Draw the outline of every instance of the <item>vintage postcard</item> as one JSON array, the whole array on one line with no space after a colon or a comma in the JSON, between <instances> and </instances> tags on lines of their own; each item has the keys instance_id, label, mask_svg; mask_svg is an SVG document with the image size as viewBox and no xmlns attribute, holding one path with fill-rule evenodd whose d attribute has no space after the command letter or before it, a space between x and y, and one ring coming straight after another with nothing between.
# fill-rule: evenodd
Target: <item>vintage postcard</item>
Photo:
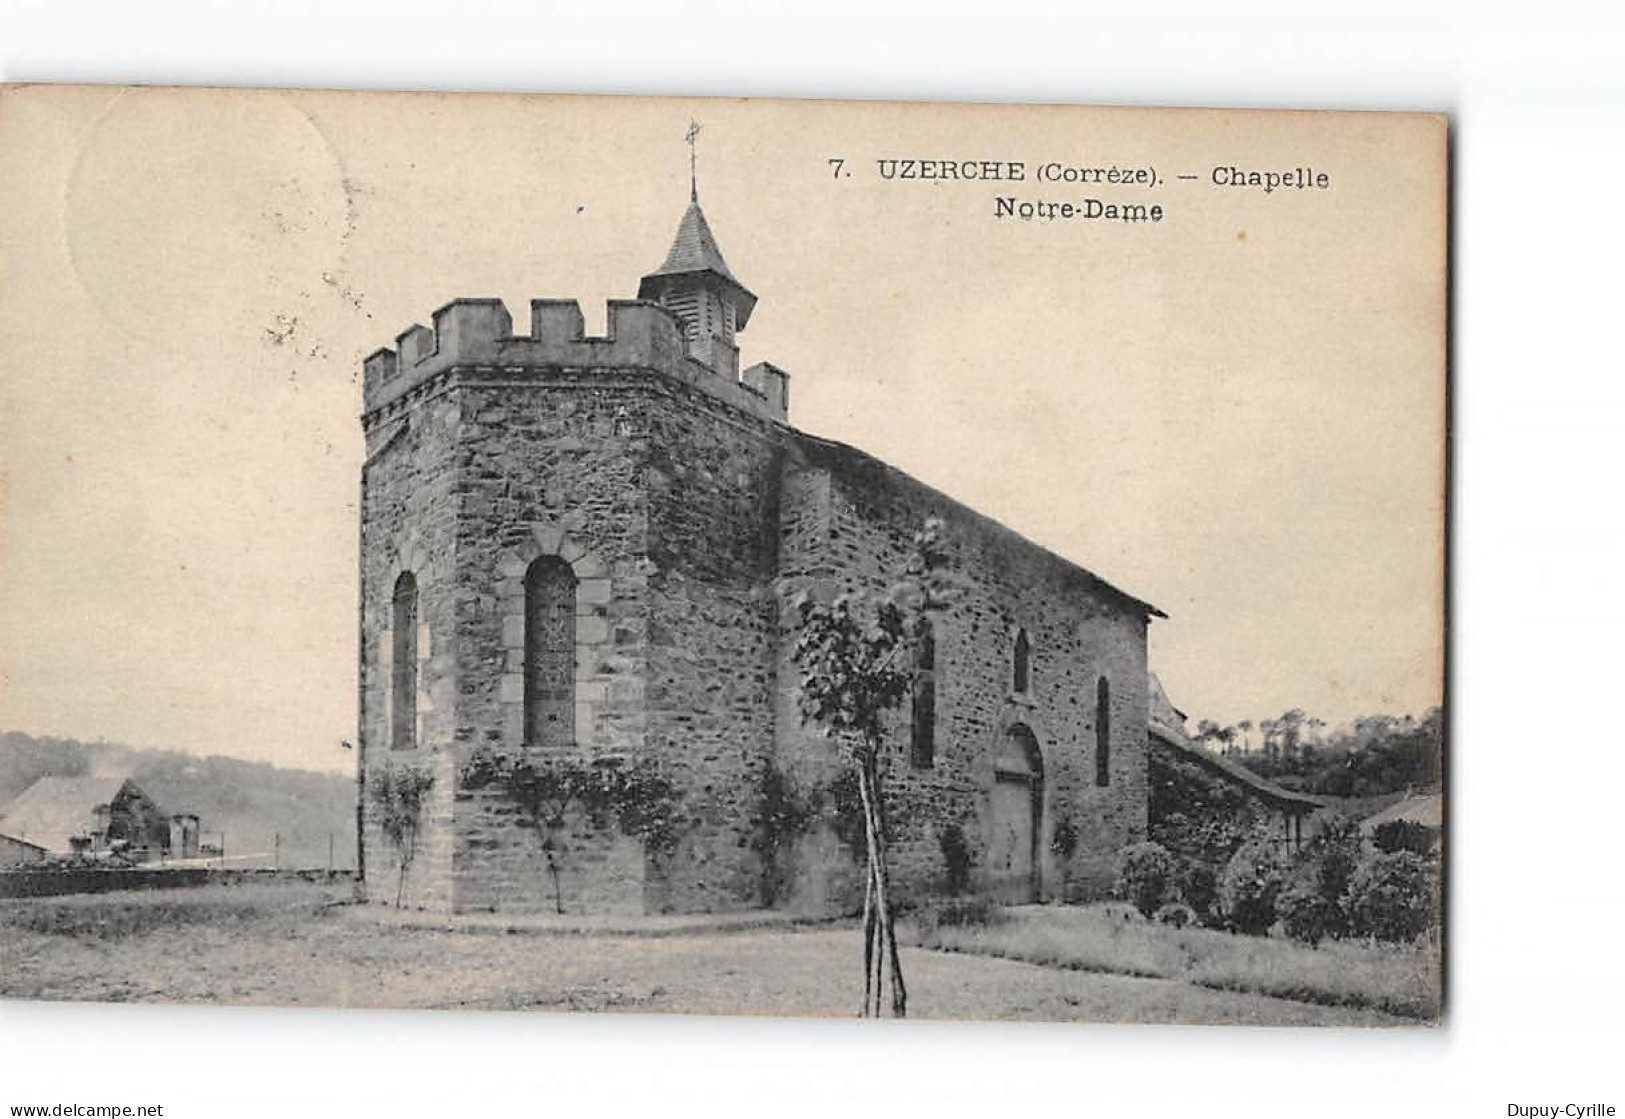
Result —
<instances>
[{"instance_id":1,"label":"vintage postcard","mask_svg":"<svg viewBox=\"0 0 1625 1119\"><path fill-rule=\"evenodd\" d=\"M1442 1014L1444 528L1446 495L1447 123L1425 114L19 86L0 97L0 955L0 997L22 999L1292 1025L1426 1026Z\"/></svg>"}]
</instances>

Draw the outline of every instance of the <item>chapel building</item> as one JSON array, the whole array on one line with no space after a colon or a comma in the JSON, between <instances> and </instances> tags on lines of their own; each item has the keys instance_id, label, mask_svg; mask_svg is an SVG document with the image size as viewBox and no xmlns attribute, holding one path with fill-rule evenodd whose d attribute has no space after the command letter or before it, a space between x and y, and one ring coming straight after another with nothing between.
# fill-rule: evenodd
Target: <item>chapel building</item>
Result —
<instances>
[{"instance_id":1,"label":"chapel building","mask_svg":"<svg viewBox=\"0 0 1625 1119\"><path fill-rule=\"evenodd\" d=\"M968 588L913 651L914 695L895 720L886 775L894 888L905 902L965 891L1014 902L1096 897L1110 886L1116 852L1147 833L1147 626L1157 609L870 455L790 426L788 374L763 362L740 371L738 344L757 299L732 272L695 197L662 264L640 281L636 300L610 302L606 336L588 337L575 301L533 299L528 332L519 335L498 299L455 299L364 361L359 700L362 862L368 881L393 883L396 868L366 788L388 766L417 766L434 776L408 881L408 903L455 911L550 911L554 895L541 846L498 789L466 787L462 768L477 751L612 757L651 764L676 788L682 820L674 850L652 851L613 828L578 819L556 853L565 908L573 912L721 911L771 905L833 913L862 906L863 850L837 813L841 763L833 744L799 719L789 602L797 591L889 586L927 517L940 517L947 551ZM770 834L768 798L789 799L811 813L794 835Z\"/></svg>"}]
</instances>

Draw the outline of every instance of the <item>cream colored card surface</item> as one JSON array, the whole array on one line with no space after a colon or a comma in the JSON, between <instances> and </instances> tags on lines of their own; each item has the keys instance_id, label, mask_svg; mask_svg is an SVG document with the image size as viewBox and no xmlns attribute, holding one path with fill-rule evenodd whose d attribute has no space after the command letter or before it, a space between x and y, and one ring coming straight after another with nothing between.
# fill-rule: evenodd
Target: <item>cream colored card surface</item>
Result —
<instances>
[{"instance_id":1,"label":"cream colored card surface","mask_svg":"<svg viewBox=\"0 0 1625 1119\"><path fill-rule=\"evenodd\" d=\"M1448 180L1447 123L1427 114L16 86L0 97L0 939L4 998L1301 1025L1431 1025L1440 1014Z\"/></svg>"}]
</instances>

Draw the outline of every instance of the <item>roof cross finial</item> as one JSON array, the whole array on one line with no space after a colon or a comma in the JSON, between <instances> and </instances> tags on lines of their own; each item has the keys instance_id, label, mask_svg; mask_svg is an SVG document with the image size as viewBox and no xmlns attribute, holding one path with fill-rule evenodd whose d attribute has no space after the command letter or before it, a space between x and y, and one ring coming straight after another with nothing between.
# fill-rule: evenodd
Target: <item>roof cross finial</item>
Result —
<instances>
[{"instance_id":1,"label":"roof cross finial","mask_svg":"<svg viewBox=\"0 0 1625 1119\"><path fill-rule=\"evenodd\" d=\"M685 141L691 148L691 201L697 202L697 141L701 128L700 123L691 119L685 135Z\"/></svg>"}]
</instances>

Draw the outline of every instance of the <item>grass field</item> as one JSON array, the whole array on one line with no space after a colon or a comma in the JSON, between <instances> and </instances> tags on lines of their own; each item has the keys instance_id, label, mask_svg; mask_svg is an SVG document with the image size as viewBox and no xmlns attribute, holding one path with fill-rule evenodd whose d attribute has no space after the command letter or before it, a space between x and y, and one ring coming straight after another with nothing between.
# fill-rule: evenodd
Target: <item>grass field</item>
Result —
<instances>
[{"instance_id":1,"label":"grass field","mask_svg":"<svg viewBox=\"0 0 1625 1119\"><path fill-rule=\"evenodd\" d=\"M1439 956L1434 945L1392 946L1345 942L1324 944L1317 948L1284 939L1235 935L1201 928L1180 929L1147 921L1123 904L1082 907L1027 907L999 912L988 924L948 925L911 929L915 944L940 950L1024 961L1049 967L1175 980L1213 989L1271 996L1325 1005L1368 1008L1423 1021L1436 1020L1440 1011Z\"/></svg>"},{"instance_id":2,"label":"grass field","mask_svg":"<svg viewBox=\"0 0 1625 1119\"><path fill-rule=\"evenodd\" d=\"M504 935L499 927L413 928L372 907L344 905L349 887L302 884L251 885L0 902L0 995L7 998L364 1007L562 1010L851 1016L861 996L860 933L849 926L829 925L804 929L742 928L649 937L622 934ZM903 953L913 1016L934 1018L1316 1025L1404 1025L1415 1021L1364 1007L1321 1005L1169 978L1120 975L912 947Z\"/></svg>"}]
</instances>

